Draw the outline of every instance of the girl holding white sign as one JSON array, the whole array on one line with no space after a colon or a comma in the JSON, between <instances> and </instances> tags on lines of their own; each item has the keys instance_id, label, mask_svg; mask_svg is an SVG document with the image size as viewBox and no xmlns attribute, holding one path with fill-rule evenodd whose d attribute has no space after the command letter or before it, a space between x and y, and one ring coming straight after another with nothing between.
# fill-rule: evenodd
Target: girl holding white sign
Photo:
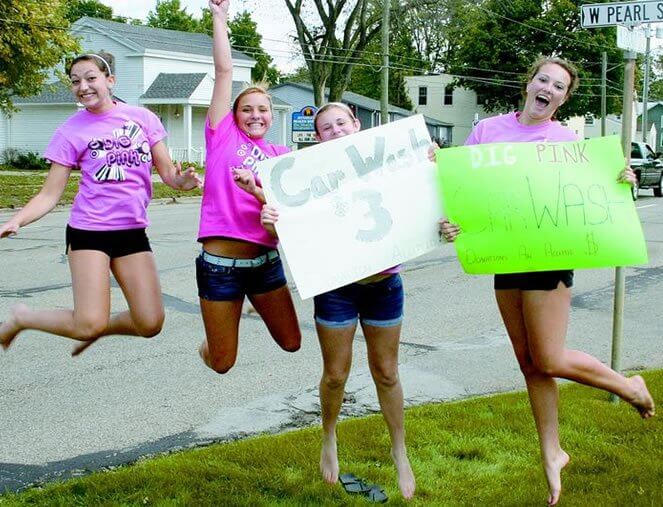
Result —
<instances>
[{"instance_id":1,"label":"girl holding white sign","mask_svg":"<svg viewBox=\"0 0 663 507\"><path fill-rule=\"evenodd\" d=\"M238 329L243 301L246 295L267 326L272 337L282 349L293 353L300 348L301 335L290 292L287 285L275 238L266 232L260 224L260 212L265 197L252 174L258 161L287 152L287 147L270 144L264 138L272 123L272 106L270 97L263 88L254 85L242 91L231 105L233 63L227 28L229 0L209 0L213 23L213 55L215 67L215 82L205 127L207 162L198 239L202 244L202 251L196 262L197 281L202 315L207 338L200 348L200 354L205 364L218 373L225 373L235 364L238 346Z\"/></svg>"},{"instance_id":2,"label":"girl holding white sign","mask_svg":"<svg viewBox=\"0 0 663 507\"><path fill-rule=\"evenodd\" d=\"M497 303L520 367L525 377L529 398L537 429L545 473L549 488L548 505L558 503L561 491L561 471L569 461L569 455L562 449L559 438L558 407L558 390L555 377L561 377L612 392L631 404L645 419L654 416L654 402L641 376L627 378L586 353L566 348L565 341L571 303L571 288L573 281L573 270L554 271L495 275L494 285ZM548 142L577 141L576 134L553 119L558 109L569 97L578 84L577 70L566 61L558 58L541 58L535 62L530 71L523 111L486 119L479 122L466 141L466 145L505 142ZM460 232L459 227L442 219L440 229L447 241L453 241ZM630 168L625 168L618 181L633 184L636 177Z\"/></svg>"},{"instance_id":3,"label":"girl holding white sign","mask_svg":"<svg viewBox=\"0 0 663 507\"><path fill-rule=\"evenodd\" d=\"M405 443L403 393L398 374L398 355L404 299L402 282L398 266L348 285L314 297L314 311L317 331L324 363L319 389L320 394L323 437L320 464L320 470L324 480L330 484L335 484L339 477L339 466L337 453L336 426L344 395L344 388L349 374L352 357L352 346L358 320L362 327L367 345L369 367L376 387L380 406L391 437L391 455L397 470L399 487L404 499L412 498L415 490L415 480L407 455ZM320 108L315 117L314 124L318 141L323 142L350 135L360 130L360 123L347 105L340 103L329 103ZM279 219L275 207L265 205L262 214L262 224L275 235L274 224Z\"/></svg>"}]
</instances>

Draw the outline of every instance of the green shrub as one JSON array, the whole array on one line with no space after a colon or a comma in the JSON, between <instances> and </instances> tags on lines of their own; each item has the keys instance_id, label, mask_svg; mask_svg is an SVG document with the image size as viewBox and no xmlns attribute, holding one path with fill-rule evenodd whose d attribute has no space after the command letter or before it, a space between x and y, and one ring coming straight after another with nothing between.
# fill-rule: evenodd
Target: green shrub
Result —
<instances>
[{"instance_id":1,"label":"green shrub","mask_svg":"<svg viewBox=\"0 0 663 507\"><path fill-rule=\"evenodd\" d=\"M6 148L2 155L2 161L4 164L12 166L17 169L21 170L44 169L48 169L49 165L44 158L40 156L37 152L25 151L23 152L14 148Z\"/></svg>"}]
</instances>

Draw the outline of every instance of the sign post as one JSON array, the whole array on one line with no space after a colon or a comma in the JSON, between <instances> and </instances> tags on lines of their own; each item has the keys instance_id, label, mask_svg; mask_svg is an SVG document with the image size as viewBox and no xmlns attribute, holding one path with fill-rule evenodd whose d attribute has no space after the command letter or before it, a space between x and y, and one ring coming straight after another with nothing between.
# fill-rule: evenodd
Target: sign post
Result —
<instances>
[{"instance_id":1,"label":"sign post","mask_svg":"<svg viewBox=\"0 0 663 507\"><path fill-rule=\"evenodd\" d=\"M580 9L582 28L593 28L619 26L631 27L640 24L663 22L663 1L642 1L638 2L614 2L582 5ZM636 51L640 49L641 45L637 37L626 37L629 41L625 42L623 29L618 28L622 33L622 37L618 37L618 47L625 49L624 54L625 66L624 73L622 127L622 145L626 160L626 164L630 166L630 154L631 150L633 98ZM623 267L616 267L613 312L613 328L611 366L616 371L620 371L624 300L625 276ZM620 399L615 395L610 396L611 401L616 402Z\"/></svg>"}]
</instances>

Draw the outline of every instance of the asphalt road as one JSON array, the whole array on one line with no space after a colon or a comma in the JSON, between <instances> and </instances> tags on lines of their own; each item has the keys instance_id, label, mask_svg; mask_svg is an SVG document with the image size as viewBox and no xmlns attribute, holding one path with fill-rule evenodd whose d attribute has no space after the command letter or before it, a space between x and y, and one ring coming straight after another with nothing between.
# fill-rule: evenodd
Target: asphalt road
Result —
<instances>
[{"instance_id":1,"label":"asphalt road","mask_svg":"<svg viewBox=\"0 0 663 507\"><path fill-rule=\"evenodd\" d=\"M108 337L74 360L70 356L73 341L36 332L24 332L7 353L0 353L0 489L17 490L34 482L72 476L90 470L129 462L141 456L264 431L277 431L319 422L317 390L321 361L312 318L312 302L295 297L304 336L302 349L293 355L282 351L271 341L261 320L251 313L242 317L239 358L234 369L221 377L202 365L196 351L204 335L196 294L193 261L199 249L195 241L199 203L193 200L175 204L153 203L150 212L152 223L149 233L159 268L167 316L162 334L152 339ZM493 300L492 277L464 275L450 245L446 245L405 265L406 309L400 363L406 401L409 405L522 388L523 383ZM21 231L16 238L0 241L0 321L19 300L37 308L66 308L72 305L69 271L63 251L64 229L69 210L57 211ZM637 202L648 245L650 265L627 269L622 367L628 369L663 367L660 309L663 302L663 200L645 195ZM571 347L583 349L609 363L611 345L613 269L577 271L568 341ZM364 340L358 335L344 415L366 414L378 409L367 366ZM113 310L126 308L120 290L114 285L112 297ZM0 211L0 221L4 222L10 213Z\"/></svg>"}]
</instances>

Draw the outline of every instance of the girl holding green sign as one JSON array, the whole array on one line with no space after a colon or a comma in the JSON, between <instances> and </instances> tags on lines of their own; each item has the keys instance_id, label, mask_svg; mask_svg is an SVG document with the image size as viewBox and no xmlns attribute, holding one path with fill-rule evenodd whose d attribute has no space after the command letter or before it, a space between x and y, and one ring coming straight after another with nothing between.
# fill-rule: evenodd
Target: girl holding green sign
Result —
<instances>
[{"instance_id":1,"label":"girl holding green sign","mask_svg":"<svg viewBox=\"0 0 663 507\"><path fill-rule=\"evenodd\" d=\"M632 405L644 419L654 416L654 402L641 376L627 378L586 353L566 348L565 341L571 303L572 270L496 274L494 285L497 303L520 367L524 375L539 438L545 473L549 488L548 505L558 503L561 491L561 471L569 461L569 456L560 445L558 415L558 391L555 377L565 378L614 393ZM560 58L541 58L531 67L525 93L525 103L522 111L485 119L478 123L466 141L466 145L506 142L560 142L577 140L576 134L553 119L558 109L578 86L578 73L572 65ZM440 230L447 241L453 241L460 232L459 227L445 219L441 221ZM631 168L626 168L619 177L620 182L633 184L636 178Z\"/></svg>"}]
</instances>

